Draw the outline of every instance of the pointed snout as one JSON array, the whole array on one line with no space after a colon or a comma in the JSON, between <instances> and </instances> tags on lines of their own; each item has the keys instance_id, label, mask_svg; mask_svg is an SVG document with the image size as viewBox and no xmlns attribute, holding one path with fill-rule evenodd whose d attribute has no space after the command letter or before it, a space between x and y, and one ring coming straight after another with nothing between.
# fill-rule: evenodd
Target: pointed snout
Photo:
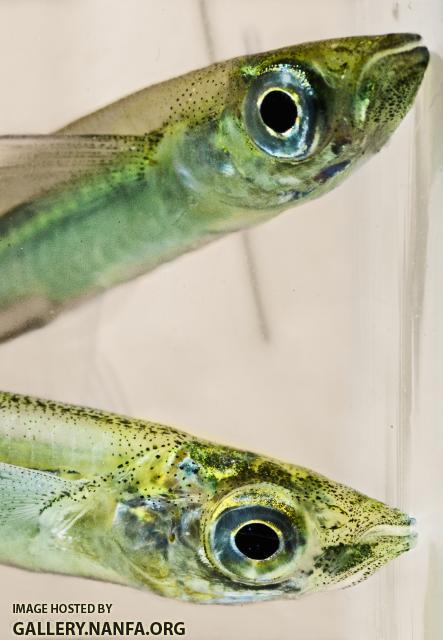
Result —
<instances>
[{"instance_id":1,"label":"pointed snout","mask_svg":"<svg viewBox=\"0 0 443 640\"><path fill-rule=\"evenodd\" d=\"M401 64L406 67L410 68L417 67L422 67L422 74L425 70L430 58L429 50L421 42L421 37L414 34L404 34L402 38L396 37L402 34L394 34L390 36L386 36L386 41L383 41L383 45L378 51L378 55L375 53L375 62L379 56L385 59L393 56L394 64Z\"/></svg>"},{"instance_id":2,"label":"pointed snout","mask_svg":"<svg viewBox=\"0 0 443 640\"><path fill-rule=\"evenodd\" d=\"M377 37L373 43L372 54L363 69L362 76L381 70L380 66L385 69L385 73L394 72L399 73L402 75L406 72L413 73L416 69L416 80L418 88L429 60L429 50L422 43L421 36L416 34L405 33L401 34L390 34Z\"/></svg>"},{"instance_id":3,"label":"pointed snout","mask_svg":"<svg viewBox=\"0 0 443 640\"><path fill-rule=\"evenodd\" d=\"M415 529L416 522L415 518L410 517L399 512L398 522L392 523L380 523L372 526L362 533L358 541L360 543L369 543L379 542L387 539L396 540L407 550L412 549L416 544L418 535Z\"/></svg>"},{"instance_id":4,"label":"pointed snout","mask_svg":"<svg viewBox=\"0 0 443 640\"><path fill-rule=\"evenodd\" d=\"M420 35L415 33L391 33L374 37L374 53L377 49L379 52L406 47L413 47L423 40Z\"/></svg>"},{"instance_id":5,"label":"pointed snout","mask_svg":"<svg viewBox=\"0 0 443 640\"><path fill-rule=\"evenodd\" d=\"M412 105L423 78L429 59L429 50L421 44L421 38L415 34L391 34L379 38L373 45L372 53L362 68L358 85L356 104L356 120L360 127L364 127L366 134L366 145L368 150L374 152L380 149L402 120Z\"/></svg>"}]
</instances>

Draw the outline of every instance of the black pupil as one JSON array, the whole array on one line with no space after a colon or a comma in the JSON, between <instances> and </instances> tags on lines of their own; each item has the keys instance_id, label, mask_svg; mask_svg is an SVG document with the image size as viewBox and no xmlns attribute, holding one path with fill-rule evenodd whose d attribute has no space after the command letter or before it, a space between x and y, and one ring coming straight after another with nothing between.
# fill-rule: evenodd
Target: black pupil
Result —
<instances>
[{"instance_id":1,"label":"black pupil","mask_svg":"<svg viewBox=\"0 0 443 640\"><path fill-rule=\"evenodd\" d=\"M289 130L295 124L297 116L297 108L295 102L286 92L275 90L266 94L261 103L260 108L261 117L265 125L277 133L283 133Z\"/></svg>"},{"instance_id":2,"label":"black pupil","mask_svg":"<svg viewBox=\"0 0 443 640\"><path fill-rule=\"evenodd\" d=\"M279 538L276 532L270 527L262 523L249 523L240 528L235 535L235 543L239 551L249 558L256 560L263 560L272 556L279 549Z\"/></svg>"}]
</instances>

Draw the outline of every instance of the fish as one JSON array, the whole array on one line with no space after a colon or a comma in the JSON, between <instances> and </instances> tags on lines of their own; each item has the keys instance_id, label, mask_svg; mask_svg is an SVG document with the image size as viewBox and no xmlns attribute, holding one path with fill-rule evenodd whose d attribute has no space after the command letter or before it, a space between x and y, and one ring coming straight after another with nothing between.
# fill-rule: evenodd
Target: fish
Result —
<instances>
[{"instance_id":1,"label":"fish","mask_svg":"<svg viewBox=\"0 0 443 640\"><path fill-rule=\"evenodd\" d=\"M4 392L0 394L0 562L35 571L81 576L151 591L163 596L198 603L231 604L299 597L327 589L350 586L370 577L379 567L415 546L415 520L399 510L305 468L250 452L199 439L168 426L96 410Z\"/></svg>"},{"instance_id":2,"label":"fish","mask_svg":"<svg viewBox=\"0 0 443 640\"><path fill-rule=\"evenodd\" d=\"M238 57L143 89L72 123L51 135L2 136L0 142L0 340L6 340L52 321L59 313L116 285L121 284L223 236L266 221L287 209L329 192L383 146L411 107L430 57L417 34L399 33L384 35L339 38L290 46L269 52Z\"/></svg>"}]
</instances>

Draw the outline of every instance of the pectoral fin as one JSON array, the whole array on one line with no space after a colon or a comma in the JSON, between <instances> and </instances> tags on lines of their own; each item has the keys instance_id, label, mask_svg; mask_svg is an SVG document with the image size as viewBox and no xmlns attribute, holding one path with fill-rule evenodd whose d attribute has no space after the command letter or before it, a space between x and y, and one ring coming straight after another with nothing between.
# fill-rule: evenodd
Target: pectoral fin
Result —
<instances>
[{"instance_id":1,"label":"pectoral fin","mask_svg":"<svg viewBox=\"0 0 443 640\"><path fill-rule=\"evenodd\" d=\"M61 498L68 495L72 492L73 482L60 478L52 473L33 470L4 463L0 463L0 527L17 528L35 523L45 509Z\"/></svg>"},{"instance_id":2,"label":"pectoral fin","mask_svg":"<svg viewBox=\"0 0 443 640\"><path fill-rule=\"evenodd\" d=\"M73 180L89 175L93 175L103 171L121 158L122 154L140 146L142 141L133 137L105 135L43 135L41 136L0 136L0 238L1 232L2 216L6 213L13 217L14 208L23 203L32 201L46 193L60 188Z\"/></svg>"}]
</instances>

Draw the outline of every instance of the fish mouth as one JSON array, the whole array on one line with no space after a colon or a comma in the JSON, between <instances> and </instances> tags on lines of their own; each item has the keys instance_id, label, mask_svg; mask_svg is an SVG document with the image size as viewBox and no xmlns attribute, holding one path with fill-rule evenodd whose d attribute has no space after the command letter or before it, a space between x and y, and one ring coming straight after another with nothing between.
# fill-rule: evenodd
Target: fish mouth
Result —
<instances>
[{"instance_id":1,"label":"fish mouth","mask_svg":"<svg viewBox=\"0 0 443 640\"><path fill-rule=\"evenodd\" d=\"M422 81L430 57L428 49L422 45L421 37L416 34L391 34L377 38L373 44L372 54L362 69L358 83L356 109L356 121L359 126L365 126L367 135L366 139L368 150L376 151L380 149L402 120L411 107Z\"/></svg>"},{"instance_id":2,"label":"fish mouth","mask_svg":"<svg viewBox=\"0 0 443 640\"><path fill-rule=\"evenodd\" d=\"M380 542L386 539L395 539L405 544L409 550L416 546L418 534L415 529L416 521L415 519L407 516L404 522L399 524L387 524L383 523L375 525L366 530L359 538L358 543L375 543Z\"/></svg>"},{"instance_id":3,"label":"fish mouth","mask_svg":"<svg viewBox=\"0 0 443 640\"><path fill-rule=\"evenodd\" d=\"M400 56L397 61L401 60L408 66L423 66L425 69L429 61L430 54L428 48L422 44L422 38L419 34L411 33L394 33L383 36L378 40L372 56L363 70L363 74L367 72L369 68L376 64L382 59L384 60L392 56Z\"/></svg>"},{"instance_id":4,"label":"fish mouth","mask_svg":"<svg viewBox=\"0 0 443 640\"><path fill-rule=\"evenodd\" d=\"M392 33L377 37L377 42L376 49L380 52L391 50L399 51L404 49L407 50L416 47L418 43L422 43L422 38L419 34L413 33Z\"/></svg>"}]
</instances>

